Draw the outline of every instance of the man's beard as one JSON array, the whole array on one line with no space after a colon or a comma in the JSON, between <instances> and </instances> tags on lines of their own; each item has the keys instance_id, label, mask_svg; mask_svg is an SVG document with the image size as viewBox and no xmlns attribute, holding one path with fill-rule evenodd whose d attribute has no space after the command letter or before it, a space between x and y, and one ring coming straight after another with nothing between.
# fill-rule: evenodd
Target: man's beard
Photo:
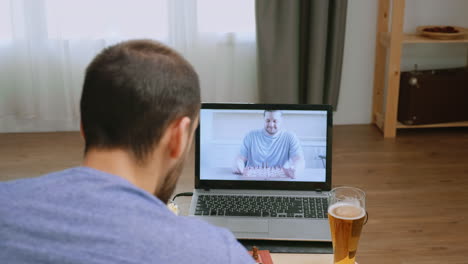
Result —
<instances>
[{"instance_id":1,"label":"man's beard","mask_svg":"<svg viewBox=\"0 0 468 264\"><path fill-rule=\"evenodd\" d=\"M167 204L174 191L176 187L177 182L180 176L183 169L184 162L186 157L186 152L174 166L175 167L171 168L165 176L164 182L162 184L161 188L158 189L160 190L155 190L154 195L160 199L163 203Z\"/></svg>"}]
</instances>

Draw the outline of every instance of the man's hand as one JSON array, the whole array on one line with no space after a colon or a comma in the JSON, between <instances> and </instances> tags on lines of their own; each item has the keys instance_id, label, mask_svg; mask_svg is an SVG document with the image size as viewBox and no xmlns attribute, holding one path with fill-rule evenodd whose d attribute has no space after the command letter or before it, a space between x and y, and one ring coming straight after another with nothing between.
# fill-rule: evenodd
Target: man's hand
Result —
<instances>
[{"instance_id":1,"label":"man's hand","mask_svg":"<svg viewBox=\"0 0 468 264\"><path fill-rule=\"evenodd\" d=\"M283 170L287 177L289 177L293 179L297 177L296 176L301 174L304 170L305 166L305 162L303 156L301 155L302 156L297 156L289 160L284 164L283 169Z\"/></svg>"},{"instance_id":2,"label":"man's hand","mask_svg":"<svg viewBox=\"0 0 468 264\"><path fill-rule=\"evenodd\" d=\"M235 163L233 169L233 173L237 174L241 174L242 175L244 173L245 169L245 162L240 158L238 158Z\"/></svg>"},{"instance_id":3,"label":"man's hand","mask_svg":"<svg viewBox=\"0 0 468 264\"><path fill-rule=\"evenodd\" d=\"M287 177L294 179L295 178L296 170L293 168L283 168L283 170Z\"/></svg>"},{"instance_id":4,"label":"man's hand","mask_svg":"<svg viewBox=\"0 0 468 264\"><path fill-rule=\"evenodd\" d=\"M296 168L293 166L291 162L287 161L284 165L283 168L283 170L287 177L294 179L296 175Z\"/></svg>"}]
</instances>

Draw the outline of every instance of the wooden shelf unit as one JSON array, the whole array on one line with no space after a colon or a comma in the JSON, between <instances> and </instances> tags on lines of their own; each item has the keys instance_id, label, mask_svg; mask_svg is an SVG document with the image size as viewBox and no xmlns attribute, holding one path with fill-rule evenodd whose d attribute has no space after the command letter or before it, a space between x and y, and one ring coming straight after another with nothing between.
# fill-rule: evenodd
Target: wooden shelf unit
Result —
<instances>
[{"instance_id":1,"label":"wooden shelf unit","mask_svg":"<svg viewBox=\"0 0 468 264\"><path fill-rule=\"evenodd\" d=\"M397 121L401 58L402 48L403 44L420 43L468 43L467 35L465 38L449 40L440 40L428 38L416 34L406 33L403 32L405 0L379 0L377 27L375 59L373 97L372 122L378 126L386 138L395 138L397 129L416 128L443 127L468 127L468 121L435 124L419 125L404 125ZM387 89L387 94L385 98L385 86ZM388 67L387 64L387 55L388 57Z\"/></svg>"},{"instance_id":2,"label":"wooden shelf unit","mask_svg":"<svg viewBox=\"0 0 468 264\"><path fill-rule=\"evenodd\" d=\"M455 39L445 40L432 39L422 36L416 34L404 33L403 34L403 38L402 43L404 44L421 43L468 43L468 38ZM389 44L389 39L390 37L388 32L382 32L379 34L379 38L380 44L387 48L388 48Z\"/></svg>"}]
</instances>

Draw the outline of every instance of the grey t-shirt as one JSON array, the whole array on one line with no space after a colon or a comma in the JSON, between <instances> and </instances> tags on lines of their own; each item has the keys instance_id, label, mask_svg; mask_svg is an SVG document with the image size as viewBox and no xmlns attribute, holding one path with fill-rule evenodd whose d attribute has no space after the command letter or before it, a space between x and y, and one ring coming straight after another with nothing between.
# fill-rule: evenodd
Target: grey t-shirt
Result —
<instances>
[{"instance_id":1,"label":"grey t-shirt","mask_svg":"<svg viewBox=\"0 0 468 264\"><path fill-rule=\"evenodd\" d=\"M19 263L58 263L62 264L127 263L194 263L198 264L213 263L254 263L252 259L229 231L192 218L174 215L160 200L147 192L136 187L123 178L86 167L78 167L35 178L0 183L0 262L12 264Z\"/></svg>"},{"instance_id":2,"label":"grey t-shirt","mask_svg":"<svg viewBox=\"0 0 468 264\"><path fill-rule=\"evenodd\" d=\"M254 130L246 135L241 146L240 155L247 159L246 167L251 167L264 166L273 167L278 166L283 167L288 160L299 156L303 156L303 151L299 141L296 135L289 131L280 131L273 136L269 134L264 129Z\"/></svg>"}]
</instances>

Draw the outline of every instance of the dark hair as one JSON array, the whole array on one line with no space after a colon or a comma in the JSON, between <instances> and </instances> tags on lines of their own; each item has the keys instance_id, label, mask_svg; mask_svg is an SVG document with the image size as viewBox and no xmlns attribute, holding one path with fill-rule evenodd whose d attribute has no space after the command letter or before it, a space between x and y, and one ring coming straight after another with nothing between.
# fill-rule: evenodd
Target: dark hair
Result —
<instances>
[{"instance_id":1,"label":"dark hair","mask_svg":"<svg viewBox=\"0 0 468 264\"><path fill-rule=\"evenodd\" d=\"M87 68L80 105L82 125L85 139L85 153L92 148L108 149L121 148L130 151L138 162L144 162L147 156L159 142L164 131L172 120L185 116L191 117L192 123L197 118L200 107L200 92L198 76L192 67L181 55L162 44L151 40L133 40L114 45L103 50L91 63Z\"/></svg>"},{"instance_id":2,"label":"dark hair","mask_svg":"<svg viewBox=\"0 0 468 264\"><path fill-rule=\"evenodd\" d=\"M279 109L271 108L267 108L269 109L265 109L263 115L265 117L267 112L280 112L280 113L282 117L282 111Z\"/></svg>"}]
</instances>

